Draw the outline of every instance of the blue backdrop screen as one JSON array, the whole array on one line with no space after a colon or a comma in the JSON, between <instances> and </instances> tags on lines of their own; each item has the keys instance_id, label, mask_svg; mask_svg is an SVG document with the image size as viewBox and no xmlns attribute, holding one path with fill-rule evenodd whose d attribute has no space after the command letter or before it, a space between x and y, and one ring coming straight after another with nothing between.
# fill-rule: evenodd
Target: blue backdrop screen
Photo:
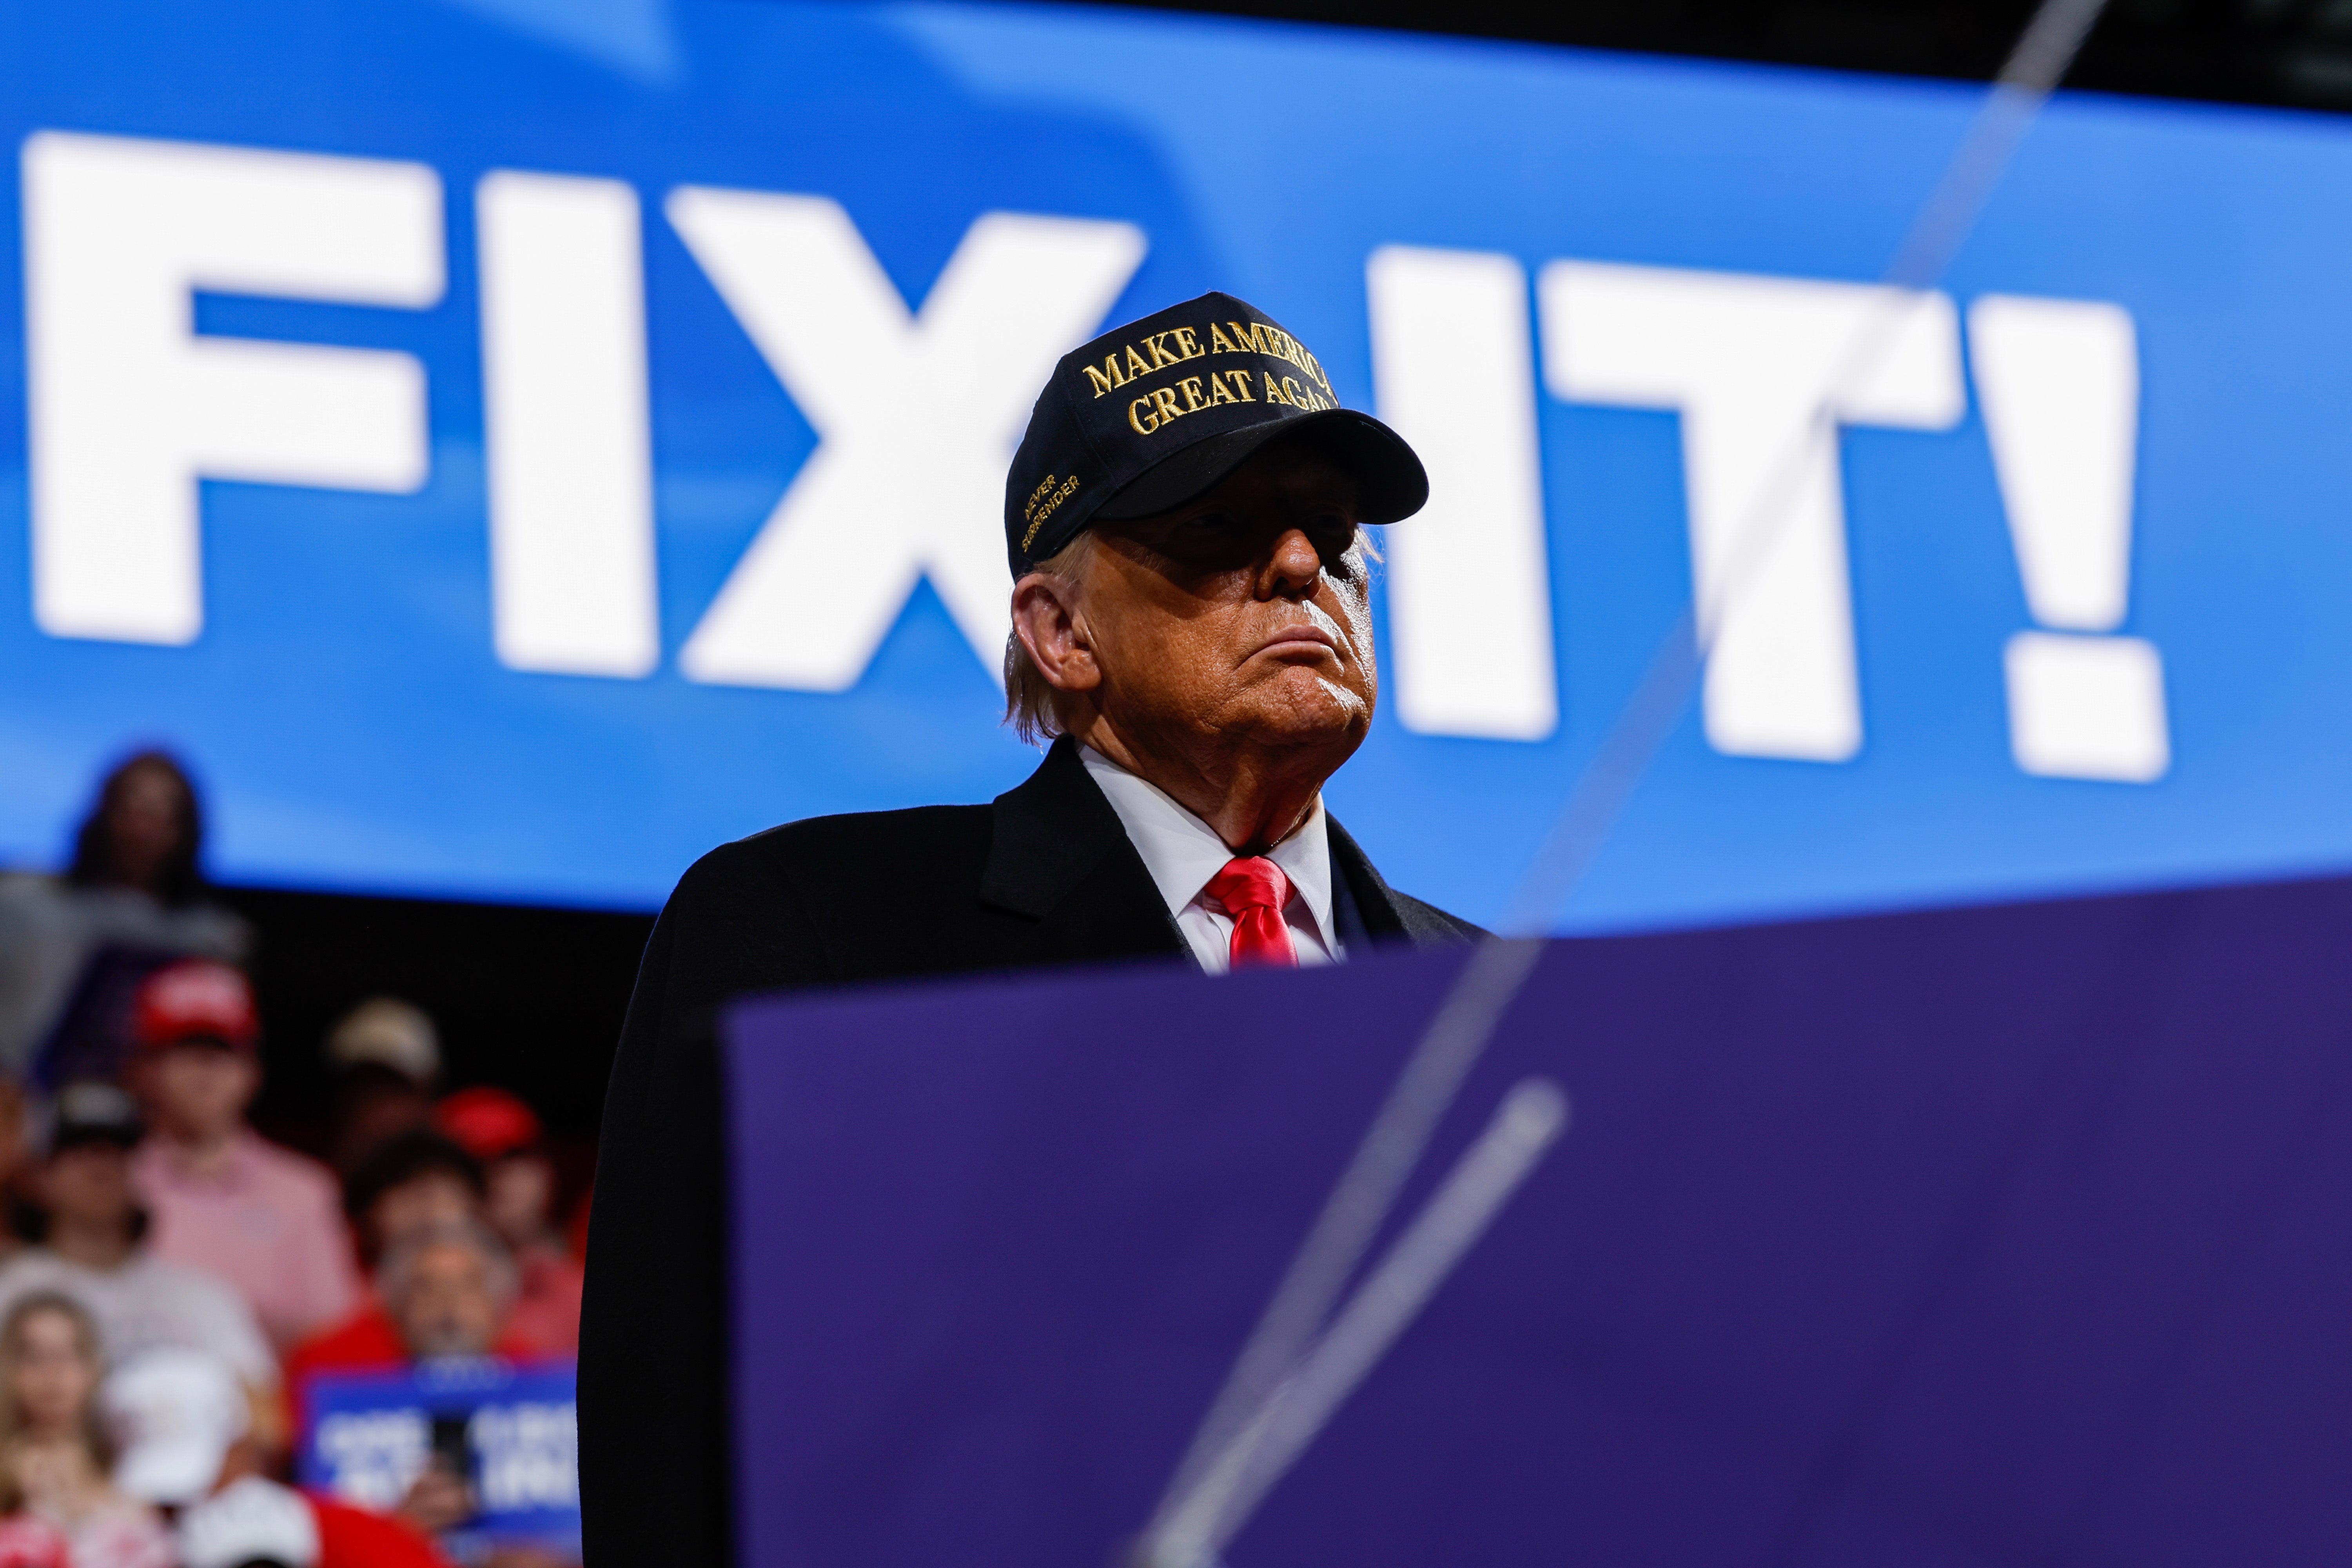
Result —
<instances>
[{"instance_id":1,"label":"blue backdrop screen","mask_svg":"<svg viewBox=\"0 0 2352 1568\"><path fill-rule=\"evenodd\" d=\"M2350 862L2352 450L2352 129L2326 118L2066 97L2045 114L1937 291L1872 290L1978 102L1968 88L1075 8L688 0L102 0L64 8L8 1L0 104L0 858L54 864L100 766L145 741L183 750L208 788L218 876L331 889L649 908L710 845L801 815L990 797L1032 765L1001 721L1001 468L1045 364L1098 326L1218 288L1258 303L1316 351L1344 399L1391 417L1430 458L1437 500L1384 542L1381 718L1330 799L1396 883L1475 919L1491 916L1691 592L1729 595L1704 685L1569 912L1574 929L1623 928L2340 868ZM1779 468L1787 513L1751 571L1731 543Z\"/></svg>"}]
</instances>

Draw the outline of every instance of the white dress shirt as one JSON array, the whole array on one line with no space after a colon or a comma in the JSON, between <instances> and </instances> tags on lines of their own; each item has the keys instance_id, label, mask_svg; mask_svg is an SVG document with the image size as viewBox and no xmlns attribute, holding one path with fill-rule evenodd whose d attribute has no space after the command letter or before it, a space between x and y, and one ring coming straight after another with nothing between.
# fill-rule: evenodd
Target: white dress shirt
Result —
<instances>
[{"instance_id":1,"label":"white dress shirt","mask_svg":"<svg viewBox=\"0 0 2352 1568\"><path fill-rule=\"evenodd\" d=\"M1204 972L1219 975L1229 970L1233 919L1203 892L1206 883L1236 857L1213 829L1160 789L1089 748L1080 746L1080 760L1118 816L1181 931ZM1332 963L1344 957L1332 914L1331 869L1324 809L1318 795L1309 817L1302 826L1266 854L1290 880L1291 892L1283 911L1301 966Z\"/></svg>"}]
</instances>

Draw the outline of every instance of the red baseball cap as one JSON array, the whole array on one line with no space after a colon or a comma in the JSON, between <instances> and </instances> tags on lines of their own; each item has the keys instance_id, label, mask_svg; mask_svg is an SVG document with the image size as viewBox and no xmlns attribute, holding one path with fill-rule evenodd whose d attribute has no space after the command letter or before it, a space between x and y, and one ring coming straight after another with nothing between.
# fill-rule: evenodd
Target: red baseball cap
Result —
<instances>
[{"instance_id":1,"label":"red baseball cap","mask_svg":"<svg viewBox=\"0 0 2352 1568\"><path fill-rule=\"evenodd\" d=\"M535 1112L517 1096L496 1087L483 1086L459 1090L440 1100L434 1112L435 1127L486 1164L519 1151L533 1148L541 1142L541 1125Z\"/></svg>"},{"instance_id":2,"label":"red baseball cap","mask_svg":"<svg viewBox=\"0 0 2352 1568\"><path fill-rule=\"evenodd\" d=\"M134 1005L134 1033L142 1049L154 1050L193 1041L212 1041L243 1052L253 1049L258 1038L258 1023L251 988L245 975L234 966L210 960L196 959L175 963L151 974L137 990Z\"/></svg>"}]
</instances>

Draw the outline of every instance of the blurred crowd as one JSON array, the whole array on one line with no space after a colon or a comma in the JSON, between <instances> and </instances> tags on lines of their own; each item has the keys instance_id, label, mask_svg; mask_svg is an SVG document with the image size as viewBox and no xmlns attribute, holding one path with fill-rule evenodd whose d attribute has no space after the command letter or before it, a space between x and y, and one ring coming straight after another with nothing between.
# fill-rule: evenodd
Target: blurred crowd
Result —
<instances>
[{"instance_id":1,"label":"blurred crowd","mask_svg":"<svg viewBox=\"0 0 2352 1568\"><path fill-rule=\"evenodd\" d=\"M260 1137L247 1118L262 1085L261 1022L247 971L253 934L204 884L200 801L185 772L167 754L134 755L104 780L62 876L0 879L0 1568L427 1568L457 1559L509 1568L562 1561L543 1548L480 1543L463 1530L479 1505L461 1458L429 1452L392 1505L372 1510L289 1485L320 1379L460 1358L562 1359L577 1348L583 1214L558 1216L558 1175L534 1110L513 1093L481 1085L443 1094L440 1045L430 1016L395 998L362 999L321 1042L333 1086L317 1160Z\"/></svg>"}]
</instances>

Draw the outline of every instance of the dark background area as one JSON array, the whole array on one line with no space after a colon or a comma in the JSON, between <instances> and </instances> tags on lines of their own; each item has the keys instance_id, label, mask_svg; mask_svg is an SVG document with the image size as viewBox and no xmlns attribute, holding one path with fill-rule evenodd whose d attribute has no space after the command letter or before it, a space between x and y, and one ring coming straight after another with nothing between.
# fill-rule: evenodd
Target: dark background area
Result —
<instances>
[{"instance_id":1,"label":"dark background area","mask_svg":"<svg viewBox=\"0 0 2352 1568\"><path fill-rule=\"evenodd\" d=\"M368 996L390 995L413 1003L433 1016L440 1033L446 1090L488 1082L518 1092L541 1112L570 1187L584 1183L614 1044L652 915L362 897L239 888L220 890L224 900L252 922L258 936L253 974L264 1024L267 1079L255 1121L268 1134L296 1147L323 1154L330 1095L321 1044L336 1020Z\"/></svg>"},{"instance_id":2,"label":"dark background area","mask_svg":"<svg viewBox=\"0 0 2352 1568\"><path fill-rule=\"evenodd\" d=\"M267 1025L270 1082L259 1112L264 1126L289 1142L316 1148L325 1110L320 1045L334 1020L363 997L387 994L422 1005L441 1027L448 1088L494 1081L533 1101L575 1166L588 1160L612 1052L651 916L237 889L227 896L261 933L256 976ZM2011 0L1568 0L1543 5L1503 0L1150 0L1159 8L1960 79L1987 79L1996 71L2033 6ZM2315 109L2352 110L2352 0L2113 0L2069 78L2069 86L2137 94Z\"/></svg>"},{"instance_id":3,"label":"dark background area","mask_svg":"<svg viewBox=\"0 0 2352 1568\"><path fill-rule=\"evenodd\" d=\"M1566 0L1546 5L1514 0L1144 0L1151 7L1960 79L1988 79L1996 72L2034 6L2027 0ZM2324 109L2352 109L2352 0L2111 0L2068 79L2069 86L2134 94Z\"/></svg>"}]
</instances>

